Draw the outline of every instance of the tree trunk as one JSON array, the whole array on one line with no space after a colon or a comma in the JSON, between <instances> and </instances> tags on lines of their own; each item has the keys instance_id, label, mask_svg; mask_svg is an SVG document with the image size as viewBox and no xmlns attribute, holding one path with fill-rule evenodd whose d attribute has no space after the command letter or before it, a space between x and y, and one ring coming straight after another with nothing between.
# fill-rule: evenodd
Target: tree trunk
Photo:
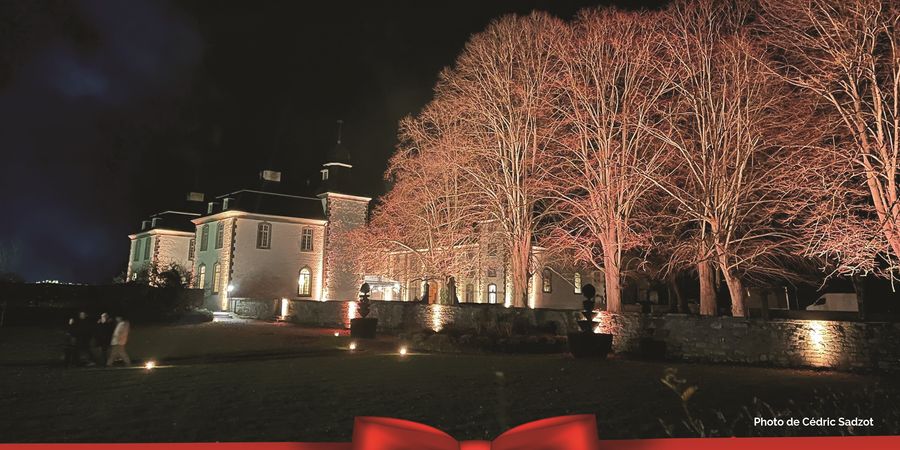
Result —
<instances>
[{"instance_id":1,"label":"tree trunk","mask_svg":"<svg viewBox=\"0 0 900 450\"><path fill-rule=\"evenodd\" d=\"M714 274L711 266L708 261L704 260L697 264L700 286L700 314L706 316L714 316L718 315L717 310L717 304L716 291L713 278Z\"/></svg>"},{"instance_id":2,"label":"tree trunk","mask_svg":"<svg viewBox=\"0 0 900 450\"><path fill-rule=\"evenodd\" d=\"M731 308L733 317L747 317L746 302L746 293L741 279L735 275L722 263L722 272L728 288L731 299ZM723 255L720 259L725 263Z\"/></svg>"},{"instance_id":3,"label":"tree trunk","mask_svg":"<svg viewBox=\"0 0 900 450\"><path fill-rule=\"evenodd\" d=\"M677 277L671 277L667 279L667 283L672 294L674 296L676 308L679 313L690 314L689 308L688 306L686 297L683 296L677 283Z\"/></svg>"},{"instance_id":4,"label":"tree trunk","mask_svg":"<svg viewBox=\"0 0 900 450\"><path fill-rule=\"evenodd\" d=\"M856 295L858 304L858 313L860 321L865 321L867 317L867 307L868 303L866 298L865 279L855 274L851 278Z\"/></svg>"},{"instance_id":5,"label":"tree trunk","mask_svg":"<svg viewBox=\"0 0 900 450\"><path fill-rule=\"evenodd\" d=\"M512 249L512 256L510 264L510 271L512 290L509 297L512 307L528 307L528 275L529 262L531 250L531 243L529 238L524 238L516 242Z\"/></svg>"},{"instance_id":6,"label":"tree trunk","mask_svg":"<svg viewBox=\"0 0 900 450\"><path fill-rule=\"evenodd\" d=\"M614 313L621 313L621 282L620 269L617 262L614 257L606 256L606 252L604 252L604 271L605 279L606 311Z\"/></svg>"}]
</instances>

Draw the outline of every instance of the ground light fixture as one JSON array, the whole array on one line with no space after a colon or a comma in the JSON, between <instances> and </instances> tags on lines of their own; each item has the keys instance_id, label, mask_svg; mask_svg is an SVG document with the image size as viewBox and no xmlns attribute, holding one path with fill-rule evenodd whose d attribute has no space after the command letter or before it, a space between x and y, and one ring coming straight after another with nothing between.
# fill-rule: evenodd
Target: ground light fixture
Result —
<instances>
[{"instance_id":1,"label":"ground light fixture","mask_svg":"<svg viewBox=\"0 0 900 450\"><path fill-rule=\"evenodd\" d=\"M407 347L405 346L401 346L399 349L399 353L401 356L405 356L407 353Z\"/></svg>"},{"instance_id":2,"label":"ground light fixture","mask_svg":"<svg viewBox=\"0 0 900 450\"><path fill-rule=\"evenodd\" d=\"M351 342L349 345L349 350L354 351L352 350L356 350L357 346L356 342Z\"/></svg>"},{"instance_id":3,"label":"ground light fixture","mask_svg":"<svg viewBox=\"0 0 900 450\"><path fill-rule=\"evenodd\" d=\"M340 335L340 333L338 332L334 332L334 336L337 337L341 336Z\"/></svg>"},{"instance_id":4,"label":"ground light fixture","mask_svg":"<svg viewBox=\"0 0 900 450\"><path fill-rule=\"evenodd\" d=\"M144 368L148 370L151 370L155 368L156 366L156 362L151 360L152 361L148 361L144 364Z\"/></svg>"}]
</instances>

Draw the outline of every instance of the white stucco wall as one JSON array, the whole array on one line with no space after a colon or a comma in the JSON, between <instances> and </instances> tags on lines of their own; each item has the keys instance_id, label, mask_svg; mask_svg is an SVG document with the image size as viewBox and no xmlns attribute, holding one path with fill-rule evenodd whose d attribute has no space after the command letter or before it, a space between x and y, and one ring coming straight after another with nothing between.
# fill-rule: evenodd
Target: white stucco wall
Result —
<instances>
[{"instance_id":1,"label":"white stucco wall","mask_svg":"<svg viewBox=\"0 0 900 450\"><path fill-rule=\"evenodd\" d=\"M321 299L322 276L323 275L322 258L324 247L324 225L311 221L303 223L289 222L271 216L264 221L271 224L271 246L267 249L256 248L258 226L263 219L238 218L237 223L231 281L234 287L231 297L263 298L302 298L316 300ZM299 272L305 266L311 270L311 283L310 297L298 297L298 282ZM313 229L313 251L301 251L301 238L303 228Z\"/></svg>"},{"instance_id":2,"label":"white stucco wall","mask_svg":"<svg viewBox=\"0 0 900 450\"><path fill-rule=\"evenodd\" d=\"M190 241L194 236L180 233L177 234L161 233L155 236L154 243L155 253L153 257L153 262L159 266L164 267L174 263L188 270L192 270L193 262L189 257L189 252Z\"/></svg>"},{"instance_id":3,"label":"white stucco wall","mask_svg":"<svg viewBox=\"0 0 900 450\"><path fill-rule=\"evenodd\" d=\"M232 231L236 219L229 217L216 220L209 220L198 224L196 232L195 257L193 263L194 286L205 290L205 304L208 308L217 309L226 309L227 303L225 298L228 279L228 271L231 254ZM207 249L202 251L201 246L202 229L205 224L209 224L209 233ZM217 224L221 223L224 227L222 247L217 249L216 245ZM214 279L214 269L217 261L220 265L221 273L217 293L213 285ZM206 269L205 281L203 286L199 286L199 268L202 263Z\"/></svg>"}]
</instances>

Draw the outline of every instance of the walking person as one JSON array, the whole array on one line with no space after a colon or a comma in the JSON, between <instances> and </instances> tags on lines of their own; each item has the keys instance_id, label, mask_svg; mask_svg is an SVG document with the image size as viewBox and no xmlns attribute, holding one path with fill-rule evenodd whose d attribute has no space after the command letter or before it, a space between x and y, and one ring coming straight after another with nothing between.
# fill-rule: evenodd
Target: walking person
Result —
<instances>
[{"instance_id":1,"label":"walking person","mask_svg":"<svg viewBox=\"0 0 900 450\"><path fill-rule=\"evenodd\" d=\"M96 343L100 350L100 355L99 359L101 364L105 364L110 355L110 347L113 334L116 324L110 317L108 313L102 313L96 325L94 338Z\"/></svg>"},{"instance_id":2,"label":"walking person","mask_svg":"<svg viewBox=\"0 0 900 450\"><path fill-rule=\"evenodd\" d=\"M130 323L121 316L115 316L116 324L111 338L109 355L106 364L107 366L111 366L117 359L121 359L126 366L131 366L131 361L125 350L130 330Z\"/></svg>"},{"instance_id":3,"label":"walking person","mask_svg":"<svg viewBox=\"0 0 900 450\"><path fill-rule=\"evenodd\" d=\"M64 345L64 363L66 368L72 367L77 365L76 345L75 322L75 318L69 318L67 322Z\"/></svg>"},{"instance_id":4,"label":"walking person","mask_svg":"<svg viewBox=\"0 0 900 450\"><path fill-rule=\"evenodd\" d=\"M83 357L87 366L94 366L93 357L90 346L91 339L93 336L93 324L88 318L86 311L80 311L74 325L74 330L76 347L75 351L76 355L76 363L81 364Z\"/></svg>"}]
</instances>

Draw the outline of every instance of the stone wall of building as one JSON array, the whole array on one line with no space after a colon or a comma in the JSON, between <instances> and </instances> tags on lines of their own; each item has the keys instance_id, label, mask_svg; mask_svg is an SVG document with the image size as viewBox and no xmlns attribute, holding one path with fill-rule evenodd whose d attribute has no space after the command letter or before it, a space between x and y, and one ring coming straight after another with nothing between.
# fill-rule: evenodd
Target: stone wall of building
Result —
<instances>
[{"instance_id":1,"label":"stone wall of building","mask_svg":"<svg viewBox=\"0 0 900 450\"><path fill-rule=\"evenodd\" d=\"M811 367L844 370L871 370L900 371L900 323L805 320L765 320L724 317L713 318L675 314L656 316L641 314L614 314L600 313L597 331L614 334L614 352L639 352L642 340L665 341L667 358L679 360L767 365L782 367Z\"/></svg>"}]
</instances>

